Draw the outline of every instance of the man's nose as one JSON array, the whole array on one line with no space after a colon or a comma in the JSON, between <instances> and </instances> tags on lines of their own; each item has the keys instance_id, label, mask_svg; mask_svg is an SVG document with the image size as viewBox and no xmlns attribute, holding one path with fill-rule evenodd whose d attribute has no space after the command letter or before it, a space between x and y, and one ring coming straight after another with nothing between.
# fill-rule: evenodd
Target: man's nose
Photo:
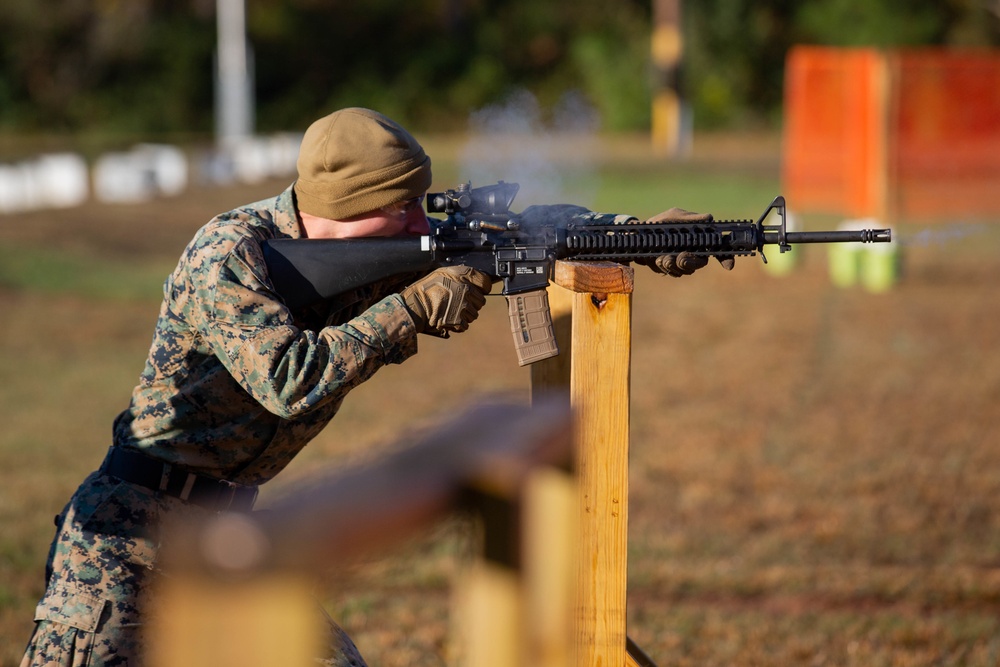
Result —
<instances>
[{"instance_id":1,"label":"man's nose","mask_svg":"<svg viewBox=\"0 0 1000 667\"><path fill-rule=\"evenodd\" d=\"M406 230L409 234L418 235L425 235L430 233L429 223L425 212L422 207L418 206L407 213L406 224Z\"/></svg>"}]
</instances>

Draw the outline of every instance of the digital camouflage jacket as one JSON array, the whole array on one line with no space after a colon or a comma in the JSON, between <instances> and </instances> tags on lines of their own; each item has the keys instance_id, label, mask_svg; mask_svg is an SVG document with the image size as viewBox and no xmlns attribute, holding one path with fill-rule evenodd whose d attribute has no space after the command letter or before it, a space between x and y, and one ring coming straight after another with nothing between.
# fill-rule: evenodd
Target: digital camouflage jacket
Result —
<instances>
[{"instance_id":1,"label":"digital camouflage jacket","mask_svg":"<svg viewBox=\"0 0 1000 667\"><path fill-rule=\"evenodd\" d=\"M417 351L416 328L397 291L409 280L365 287L323 307L290 311L274 291L269 280L260 245L265 239L301 237L291 187L279 195L215 217L197 233L164 286L164 297L146 364L128 407L114 421L114 444L139 449L164 461L241 484L261 484L276 475L334 416L346 394L388 363L400 363Z\"/></svg>"}]
</instances>

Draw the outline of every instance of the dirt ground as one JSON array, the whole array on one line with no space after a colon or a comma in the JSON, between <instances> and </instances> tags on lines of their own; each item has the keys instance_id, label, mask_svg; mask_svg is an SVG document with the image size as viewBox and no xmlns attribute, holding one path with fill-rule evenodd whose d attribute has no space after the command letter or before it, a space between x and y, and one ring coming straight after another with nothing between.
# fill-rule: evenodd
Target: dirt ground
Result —
<instances>
[{"instance_id":1,"label":"dirt ground","mask_svg":"<svg viewBox=\"0 0 1000 667\"><path fill-rule=\"evenodd\" d=\"M629 633L659 665L995 665L1000 657L1000 342L996 281L1000 268L1000 225L956 222L897 228L903 260L900 282L886 293L832 286L824 248L800 248L798 266L785 278L767 273L756 259L742 260L731 273L714 264L693 277L676 281L639 270L633 302L629 540ZM106 449L111 418L123 407L147 348L157 299L95 299L66 288L44 291L0 281L1 413L8 428L0 441L0 520L4 521L0 605L1 665L14 665L29 630L53 515ZM341 415L264 494L261 503L292 491L300 481L329 466L373 457L412 427L437 422L474 401L499 393L526 397L528 374L515 366L502 299L494 299L472 331L448 341L421 341L421 354L400 367L387 368L349 397ZM335 566L316 591L374 665L442 665L453 660L448 628L451 582L471 546L463 521L448 521L428 536L348 567ZM6 249L55 251L76 257L100 257L123 270L170 267L195 227L217 211L261 197L260 187L188 195L169 205L105 207L0 219L0 236Z\"/></svg>"}]
</instances>

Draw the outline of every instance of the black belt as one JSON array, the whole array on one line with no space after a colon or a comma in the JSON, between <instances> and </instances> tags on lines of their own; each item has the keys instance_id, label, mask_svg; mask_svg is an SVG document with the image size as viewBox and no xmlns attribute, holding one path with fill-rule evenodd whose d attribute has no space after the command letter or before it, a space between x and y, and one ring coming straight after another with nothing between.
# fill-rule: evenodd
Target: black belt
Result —
<instances>
[{"instance_id":1,"label":"black belt","mask_svg":"<svg viewBox=\"0 0 1000 667\"><path fill-rule=\"evenodd\" d=\"M257 496L258 487L241 485L191 472L179 466L167 463L134 450L112 446L100 468L102 472L132 484L138 485L215 511L250 511Z\"/></svg>"}]
</instances>

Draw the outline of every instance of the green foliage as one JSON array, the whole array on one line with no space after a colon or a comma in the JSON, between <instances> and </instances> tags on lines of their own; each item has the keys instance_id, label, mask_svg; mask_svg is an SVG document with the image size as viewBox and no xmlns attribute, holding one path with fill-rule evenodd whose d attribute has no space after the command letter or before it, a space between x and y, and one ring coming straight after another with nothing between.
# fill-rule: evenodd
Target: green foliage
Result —
<instances>
[{"instance_id":1,"label":"green foliage","mask_svg":"<svg viewBox=\"0 0 1000 667\"><path fill-rule=\"evenodd\" d=\"M401 21L399 5L381 2L333 6L295 3L277 19L304 44L323 44L323 50L289 51L286 36L271 29L259 37L252 31L258 66L259 121L263 127L289 122L291 108L287 100L293 98L301 119L310 119L317 111L352 105L375 106L401 121L430 129L462 128L471 111L502 99L513 89L528 89L549 107L570 90L583 90L603 112L608 126L636 129L645 123L648 101L645 60L648 49L648 5L626 1L611 9L596 0L583 0L572 7L560 2L535 3L490 1L459 3L425 1L411 8L406 19ZM264 4L259 11L268 16L279 11Z\"/></svg>"},{"instance_id":2,"label":"green foliage","mask_svg":"<svg viewBox=\"0 0 1000 667\"><path fill-rule=\"evenodd\" d=\"M148 133L182 129L201 129L198 108L211 108L212 79L204 80L204 72L211 72L211 54L214 42L214 23L210 17L197 17L186 7L163 3L162 8L149 1L122 3L92 2L57 3L52 1L32 2L21 0L0 6L0 33L5 34L0 51L0 78L11 103L0 108L0 124L24 130L54 130L107 129Z\"/></svg>"},{"instance_id":3,"label":"green foliage","mask_svg":"<svg viewBox=\"0 0 1000 667\"><path fill-rule=\"evenodd\" d=\"M580 72L584 89L600 114L605 128L612 131L632 130L648 126L650 113L650 91L647 81L647 57L648 49L646 41L613 39L601 34L582 35L575 39L572 46L572 56Z\"/></svg>"},{"instance_id":4,"label":"green foliage","mask_svg":"<svg viewBox=\"0 0 1000 667\"><path fill-rule=\"evenodd\" d=\"M470 112L501 100L513 90L528 90L549 110L570 91L582 93L598 112L605 130L640 130L648 128L651 75L648 59L653 0L417 0L407 3L385 0L360 2L305 0L247 0L248 32L254 56L258 130L262 132L303 128L320 113L350 104L376 107L412 126L424 130L463 129ZM213 71L216 24L212 0L132 0L128 2L33 0L6 0L0 12L0 130L11 132L96 132L131 136L161 133L210 133L213 127ZM699 127L738 127L770 120L780 108L784 55L797 42L831 44L997 46L1000 42L1000 17L987 4L970 0L765 0L705 0L684 3L684 92Z\"/></svg>"},{"instance_id":5,"label":"green foliage","mask_svg":"<svg viewBox=\"0 0 1000 667\"><path fill-rule=\"evenodd\" d=\"M812 0L805 2L774 0L759 3L749 0L704 0L684 4L686 97L693 106L696 123L701 127L741 127L767 120L779 110L782 98L783 66L788 49L799 42L841 46L875 46L886 47L927 45L976 46L1000 46L1000 15L990 11L985 3L961 0Z\"/></svg>"},{"instance_id":6,"label":"green foliage","mask_svg":"<svg viewBox=\"0 0 1000 667\"><path fill-rule=\"evenodd\" d=\"M874 3L869 0L826 0L819 2L802 3L797 12L797 21L804 34L811 36L818 43L842 46L872 46L887 47L926 44L937 40L944 24L942 15L943 5L938 2L931 3L902 0L886 0L880 3Z\"/></svg>"}]
</instances>

